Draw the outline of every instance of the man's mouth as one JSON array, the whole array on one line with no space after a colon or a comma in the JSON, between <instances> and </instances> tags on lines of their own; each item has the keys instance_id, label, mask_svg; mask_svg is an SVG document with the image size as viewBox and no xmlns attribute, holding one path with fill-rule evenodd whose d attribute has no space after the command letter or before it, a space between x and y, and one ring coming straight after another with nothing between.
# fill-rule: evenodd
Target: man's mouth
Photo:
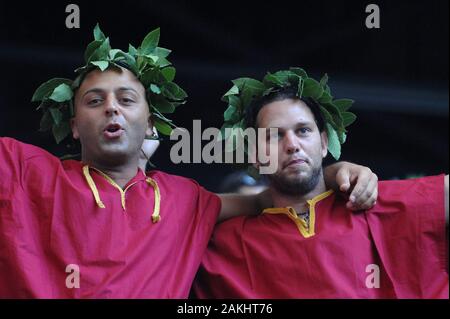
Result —
<instances>
[{"instance_id":1,"label":"man's mouth","mask_svg":"<svg viewBox=\"0 0 450 319\"><path fill-rule=\"evenodd\" d=\"M117 139L121 137L124 131L124 130L119 123L113 123L106 126L103 132L103 136L107 139Z\"/></svg>"},{"instance_id":2,"label":"man's mouth","mask_svg":"<svg viewBox=\"0 0 450 319\"><path fill-rule=\"evenodd\" d=\"M286 164L284 165L283 169L291 166L298 166L300 165L305 164L308 162L304 159L296 159L291 161L290 161Z\"/></svg>"}]
</instances>

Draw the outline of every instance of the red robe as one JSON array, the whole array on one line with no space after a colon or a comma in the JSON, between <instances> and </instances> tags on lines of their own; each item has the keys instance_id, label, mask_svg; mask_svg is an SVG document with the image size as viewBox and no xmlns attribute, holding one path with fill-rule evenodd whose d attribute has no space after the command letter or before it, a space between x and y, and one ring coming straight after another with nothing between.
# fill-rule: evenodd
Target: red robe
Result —
<instances>
[{"instance_id":1,"label":"red robe","mask_svg":"<svg viewBox=\"0 0 450 319\"><path fill-rule=\"evenodd\" d=\"M205 190L192 180L155 171L145 174L139 170L134 178L127 184L126 191L121 191L118 185L98 171L72 160L62 162L42 149L7 138L0 138L0 298L186 298L210 237L220 209L220 198ZM76 265L79 270L79 288L75 287L74 267L67 265Z\"/></svg>"},{"instance_id":2,"label":"red robe","mask_svg":"<svg viewBox=\"0 0 450 319\"><path fill-rule=\"evenodd\" d=\"M444 186L444 175L404 181L387 181L379 183L379 196L376 206L364 212L354 213L346 209L344 200L330 192L322 194L310 201L310 225L297 218L294 210L285 208L268 210L256 217L239 217L217 225L194 284L194 293L201 298L448 298L449 294L445 229Z\"/></svg>"}]
</instances>

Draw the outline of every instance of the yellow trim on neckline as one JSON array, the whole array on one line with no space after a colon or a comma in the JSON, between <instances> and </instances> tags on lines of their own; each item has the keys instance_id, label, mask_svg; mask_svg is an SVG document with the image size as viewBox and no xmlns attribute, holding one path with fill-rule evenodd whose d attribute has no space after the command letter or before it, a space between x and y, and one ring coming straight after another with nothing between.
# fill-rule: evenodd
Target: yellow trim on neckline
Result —
<instances>
[{"instance_id":1,"label":"yellow trim on neckline","mask_svg":"<svg viewBox=\"0 0 450 319\"><path fill-rule=\"evenodd\" d=\"M333 192L333 190L329 190L316 196L310 200L306 200L309 206L310 213L309 220L309 224L299 217L295 209L292 207L268 208L263 211L263 213L270 214L285 214L296 224L299 231L302 236L306 238L309 238L315 235L315 222L316 218L315 209L315 205L320 201L331 195Z\"/></svg>"},{"instance_id":2,"label":"yellow trim on neckline","mask_svg":"<svg viewBox=\"0 0 450 319\"><path fill-rule=\"evenodd\" d=\"M93 169L109 182L112 186L119 190L121 197L121 204L124 211L126 210L126 194L127 190L139 181L134 182L127 186L124 191L110 176L97 169L88 165L84 165L82 171L83 169L83 174L92 192L97 205L100 208L105 208L104 204L101 200L97 187L90 174L90 169ZM152 215L152 222L155 223L159 222L161 218L160 215L160 208L161 196L159 188L157 182L150 177L146 177L145 182L153 188L154 192L154 201L155 199L154 209Z\"/></svg>"}]
</instances>

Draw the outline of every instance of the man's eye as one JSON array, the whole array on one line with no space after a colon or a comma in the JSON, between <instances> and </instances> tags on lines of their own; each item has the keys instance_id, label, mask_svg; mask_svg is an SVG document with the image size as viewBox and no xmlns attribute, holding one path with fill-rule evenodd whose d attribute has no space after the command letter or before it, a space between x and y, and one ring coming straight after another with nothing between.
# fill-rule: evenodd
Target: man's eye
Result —
<instances>
[{"instance_id":1,"label":"man's eye","mask_svg":"<svg viewBox=\"0 0 450 319\"><path fill-rule=\"evenodd\" d=\"M134 103L134 100L130 98L122 98L120 101L123 103L127 104Z\"/></svg>"},{"instance_id":2,"label":"man's eye","mask_svg":"<svg viewBox=\"0 0 450 319\"><path fill-rule=\"evenodd\" d=\"M95 99L92 99L88 101L88 105L95 105L101 103L102 100L98 98L93 98Z\"/></svg>"},{"instance_id":3,"label":"man's eye","mask_svg":"<svg viewBox=\"0 0 450 319\"><path fill-rule=\"evenodd\" d=\"M299 132L301 134L305 134L311 132L311 129L307 128L301 128L296 131Z\"/></svg>"}]
</instances>

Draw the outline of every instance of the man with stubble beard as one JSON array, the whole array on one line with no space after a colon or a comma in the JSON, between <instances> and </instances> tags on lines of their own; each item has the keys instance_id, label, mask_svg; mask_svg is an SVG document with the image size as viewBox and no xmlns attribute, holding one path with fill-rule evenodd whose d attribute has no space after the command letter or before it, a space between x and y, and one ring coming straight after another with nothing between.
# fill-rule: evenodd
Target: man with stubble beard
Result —
<instances>
[{"instance_id":1,"label":"man with stubble beard","mask_svg":"<svg viewBox=\"0 0 450 319\"><path fill-rule=\"evenodd\" d=\"M277 161L279 169L273 174L268 176L270 193L273 206L265 208L259 216L238 217L217 225L194 283L194 294L202 298L448 298L448 280L445 226L448 221L448 176L442 175L402 181L383 181L379 183L379 193L376 205L372 208L358 213L352 213L346 206L346 200L326 187L323 174L322 161L327 156L330 133L326 128L330 118L324 116L323 106L331 106L323 99L299 96L298 89L286 81L286 87L276 86L269 94L256 97L245 112L246 126L265 129L266 138L258 139L258 148L264 144L275 143L275 154L270 154L271 161ZM266 78L261 91L270 92ZM286 77L286 71L280 71L280 84ZM270 128L276 128L276 136L270 137ZM301 80L311 82L306 75Z\"/></svg>"}]
</instances>

